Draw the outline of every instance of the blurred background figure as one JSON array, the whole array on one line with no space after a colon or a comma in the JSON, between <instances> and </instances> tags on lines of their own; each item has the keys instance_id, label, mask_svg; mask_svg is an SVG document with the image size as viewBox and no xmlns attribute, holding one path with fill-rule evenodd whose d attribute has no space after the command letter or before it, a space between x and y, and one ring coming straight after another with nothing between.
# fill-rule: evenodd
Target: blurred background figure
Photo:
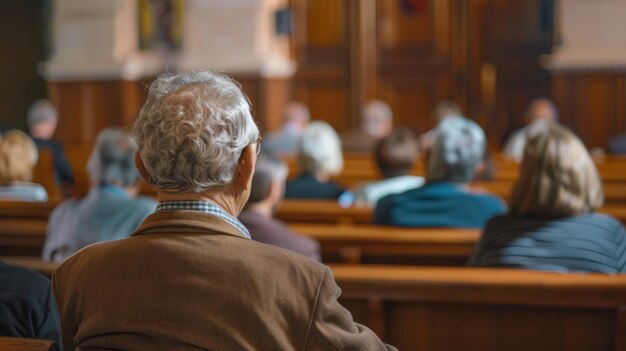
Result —
<instances>
[{"instance_id":1,"label":"blurred background figure","mask_svg":"<svg viewBox=\"0 0 626 351\"><path fill-rule=\"evenodd\" d=\"M6 336L22 338L53 340L56 344L53 350L60 350L61 340L60 317L51 288L50 280L42 275L24 268L8 265L0 259L0 336Z\"/></svg>"},{"instance_id":2,"label":"blurred background figure","mask_svg":"<svg viewBox=\"0 0 626 351\"><path fill-rule=\"evenodd\" d=\"M3 134L0 140L0 199L9 200L39 202L43 202L47 201L48 197L46 190L41 185L32 183L33 171L38 159L38 153L36 145L30 137L24 133L18 130L12 130Z\"/></svg>"},{"instance_id":3,"label":"blurred background figure","mask_svg":"<svg viewBox=\"0 0 626 351\"><path fill-rule=\"evenodd\" d=\"M47 100L41 99L34 102L30 107L27 114L27 121L30 134L36 145L40 148L44 147L52 150L54 158L54 176L56 181L66 193L73 186L75 182L72 170L66 156L62 145L56 141L52 139L57 128L58 118L57 112L53 105Z\"/></svg>"},{"instance_id":4,"label":"blurred background figure","mask_svg":"<svg viewBox=\"0 0 626 351\"><path fill-rule=\"evenodd\" d=\"M343 188L334 182L330 181L330 177L339 174L343 168L343 157L340 140L333 128L325 122L316 121L309 124L305 129L302 136L298 158L298 162L301 174L287 183L285 195L286 198L321 199L337 199L344 192Z\"/></svg>"},{"instance_id":5,"label":"blurred background figure","mask_svg":"<svg viewBox=\"0 0 626 351\"><path fill-rule=\"evenodd\" d=\"M462 110L459 104L451 100L445 100L438 102L432 112L431 117L437 125L443 121L446 118L450 116L462 116ZM427 152L434 142L436 138L436 133L437 127L434 128L424 133L419 136L419 145L420 149L423 153Z\"/></svg>"},{"instance_id":6,"label":"blurred background figure","mask_svg":"<svg viewBox=\"0 0 626 351\"><path fill-rule=\"evenodd\" d=\"M416 137L411 130L404 128L398 128L393 130L390 134L379 141L375 148L375 157L378 168L384 179L379 181L368 183L357 187L354 191L356 204L365 205L375 205L378 200L386 195L401 193L410 189L418 188L423 185L425 181L423 177L410 175L419 156L417 141Z\"/></svg>"},{"instance_id":7,"label":"blurred background figure","mask_svg":"<svg viewBox=\"0 0 626 351\"><path fill-rule=\"evenodd\" d=\"M252 186L249 200L239 218L249 231L253 240L267 244L287 249L304 255L316 260L321 261L318 243L313 239L299 235L290 230L285 224L272 218L275 209L283 197L288 168L278 157L263 151L257 158L256 167L252 182Z\"/></svg>"},{"instance_id":8,"label":"blurred background figure","mask_svg":"<svg viewBox=\"0 0 626 351\"><path fill-rule=\"evenodd\" d=\"M468 189L468 183L472 181L484 156L485 148L485 133L475 122L462 117L446 117L437 127L435 141L431 148L428 160L427 184L419 188L395 195L390 195L379 200L375 212L375 222L379 224L418 227L438 227L483 228L487 220L506 211L506 207L501 199L493 195L473 193Z\"/></svg>"},{"instance_id":9,"label":"blurred background figure","mask_svg":"<svg viewBox=\"0 0 626 351\"><path fill-rule=\"evenodd\" d=\"M390 133L393 127L393 116L391 108L384 102L380 100L371 100L364 107L361 116L360 129L349 131L342 136L343 149L348 152L371 152L378 141Z\"/></svg>"},{"instance_id":10,"label":"blurred background figure","mask_svg":"<svg viewBox=\"0 0 626 351\"><path fill-rule=\"evenodd\" d=\"M527 139L537 135L546 131L553 125L558 123L559 114L557 108L553 102L545 98L540 98L532 101L527 108L525 115L526 126L512 133L505 143L503 151L506 156L511 159L520 162L524 154L524 150Z\"/></svg>"},{"instance_id":11,"label":"blurred background figure","mask_svg":"<svg viewBox=\"0 0 626 351\"><path fill-rule=\"evenodd\" d=\"M127 134L119 129L109 128L100 132L87 165L92 185L88 194L85 198L68 200L57 207L51 215L49 222L42 256L44 260L60 262L85 246L98 242L125 238L136 229L146 216L154 212L157 204L155 200L145 197L137 197L141 184L141 179L134 162L137 147Z\"/></svg>"},{"instance_id":12,"label":"blurred background figure","mask_svg":"<svg viewBox=\"0 0 626 351\"><path fill-rule=\"evenodd\" d=\"M301 136L305 128L308 124L310 120L310 113L308 108L303 104L295 102L290 102L284 107L283 118L284 119L282 129L278 132L270 133L263 142L263 149L279 154L293 155L297 153Z\"/></svg>"},{"instance_id":13,"label":"blurred background figure","mask_svg":"<svg viewBox=\"0 0 626 351\"><path fill-rule=\"evenodd\" d=\"M474 266L502 266L526 269L615 273L626 272L626 233L623 225L617 220L607 215L594 213L603 205L603 190L601 181L595 165L583 144L573 133L564 127L554 125L544 132L528 140L521 168L521 174L512 191L509 214L492 219L487 226L470 263Z\"/></svg>"}]
</instances>

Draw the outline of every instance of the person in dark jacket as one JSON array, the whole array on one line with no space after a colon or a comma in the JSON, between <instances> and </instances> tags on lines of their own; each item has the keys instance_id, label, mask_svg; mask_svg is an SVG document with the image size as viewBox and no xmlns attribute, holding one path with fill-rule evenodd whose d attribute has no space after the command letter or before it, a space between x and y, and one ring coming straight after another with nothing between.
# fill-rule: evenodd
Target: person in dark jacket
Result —
<instances>
[{"instance_id":1,"label":"person in dark jacket","mask_svg":"<svg viewBox=\"0 0 626 351\"><path fill-rule=\"evenodd\" d=\"M51 285L49 279L37 273L24 268L8 265L0 259L0 336L53 340L56 344L56 350L61 350L60 319L56 304L51 292Z\"/></svg>"},{"instance_id":2,"label":"person in dark jacket","mask_svg":"<svg viewBox=\"0 0 626 351\"><path fill-rule=\"evenodd\" d=\"M582 142L570 130L554 124L548 131L529 139L521 166L521 174L512 192L509 214L495 218L489 222L470 262L471 266L492 267L512 267L537 270L618 273L626 273L626 232L623 225L615 218L594 212L603 204L603 187L596 167Z\"/></svg>"},{"instance_id":3,"label":"person in dark jacket","mask_svg":"<svg viewBox=\"0 0 626 351\"><path fill-rule=\"evenodd\" d=\"M290 250L320 261L320 255L319 244L313 239L298 234L292 231L288 226L272 217L275 208L282 199L288 170L285 164L277 157L269 153L261 153L258 157L252 183L250 198L239 218L244 225L249 229L252 239L256 241Z\"/></svg>"},{"instance_id":4,"label":"person in dark jacket","mask_svg":"<svg viewBox=\"0 0 626 351\"><path fill-rule=\"evenodd\" d=\"M333 128L325 122L316 121L309 124L306 128L302 136L298 161L301 170L301 174L287 183L285 198L313 199L337 199L346 190L330 180L331 176L339 174L343 168L343 157L340 140Z\"/></svg>"},{"instance_id":5,"label":"person in dark jacket","mask_svg":"<svg viewBox=\"0 0 626 351\"><path fill-rule=\"evenodd\" d=\"M52 151L54 158L54 166L55 180L63 189L67 190L75 184L74 176L63 147L60 143L52 139L57 127L58 119L57 111L49 101L44 99L41 99L34 102L30 107L27 114L27 121L30 134L38 148L47 148Z\"/></svg>"}]
</instances>

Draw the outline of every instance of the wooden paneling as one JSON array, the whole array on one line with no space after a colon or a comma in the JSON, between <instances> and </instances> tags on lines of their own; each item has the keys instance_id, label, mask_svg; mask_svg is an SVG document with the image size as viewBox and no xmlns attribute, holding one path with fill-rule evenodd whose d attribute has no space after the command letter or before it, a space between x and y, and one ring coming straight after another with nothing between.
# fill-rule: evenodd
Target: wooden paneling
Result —
<instances>
[{"instance_id":1,"label":"wooden paneling","mask_svg":"<svg viewBox=\"0 0 626 351\"><path fill-rule=\"evenodd\" d=\"M294 80L292 98L309 106L312 118L326 121L340 131L350 127L351 100L350 67L350 21L354 21L354 15L350 11L350 0L292 0L295 30L292 39L294 57L298 64L298 68Z\"/></svg>"},{"instance_id":2,"label":"wooden paneling","mask_svg":"<svg viewBox=\"0 0 626 351\"><path fill-rule=\"evenodd\" d=\"M588 147L597 147L608 148L608 137L626 132L626 73L612 72L608 73L596 72L555 72L553 76L553 96L561 111L561 120L578 134Z\"/></svg>"},{"instance_id":3,"label":"wooden paneling","mask_svg":"<svg viewBox=\"0 0 626 351\"><path fill-rule=\"evenodd\" d=\"M49 96L59 111L60 118L56 135L59 140L67 144L79 145L84 144L90 144L94 142L99 131L108 127L120 127L125 128L129 127L138 114L140 108L145 98L143 91L145 90L143 82L131 81L113 80L115 81L54 81L48 83Z\"/></svg>"},{"instance_id":4,"label":"wooden paneling","mask_svg":"<svg viewBox=\"0 0 626 351\"><path fill-rule=\"evenodd\" d=\"M435 123L430 118L431 111L436 103L440 100L452 97L451 83L452 77L452 26L451 0L425 1L425 6L421 8L408 9L395 0L378 0L377 20L377 64L378 82L377 97L389 103L394 113L394 124L409 127L420 132L428 130Z\"/></svg>"}]
</instances>

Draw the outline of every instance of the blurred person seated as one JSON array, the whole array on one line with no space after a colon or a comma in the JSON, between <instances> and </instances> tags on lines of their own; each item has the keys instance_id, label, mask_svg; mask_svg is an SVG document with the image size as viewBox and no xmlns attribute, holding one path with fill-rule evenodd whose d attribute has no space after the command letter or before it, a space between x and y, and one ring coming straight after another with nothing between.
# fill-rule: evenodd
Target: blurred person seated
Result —
<instances>
[{"instance_id":1,"label":"blurred person seated","mask_svg":"<svg viewBox=\"0 0 626 351\"><path fill-rule=\"evenodd\" d=\"M546 131L553 125L558 123L559 114L557 108L553 102L545 98L540 98L532 101L527 108L525 115L526 126L512 133L505 143L503 151L504 155L514 161L520 162L524 154L524 148L528 139Z\"/></svg>"},{"instance_id":2,"label":"blurred person seated","mask_svg":"<svg viewBox=\"0 0 626 351\"><path fill-rule=\"evenodd\" d=\"M240 214L239 219L249 230L253 240L293 251L319 261L321 260L319 248L319 244L311 238L294 233L290 228L283 223L272 218L275 209L283 197L286 179L288 171L287 166L277 157L269 153L262 152L257 159L250 196L244 211Z\"/></svg>"},{"instance_id":3,"label":"blurred person seated","mask_svg":"<svg viewBox=\"0 0 626 351\"><path fill-rule=\"evenodd\" d=\"M451 100L443 100L438 102L432 112L431 117L437 125L442 122L446 118L452 116L462 116L463 114L462 110L459 104ZM419 137L419 147L422 152L425 153L428 151L433 144L436 138L436 134L437 128L435 128L423 133Z\"/></svg>"},{"instance_id":4,"label":"blurred person seated","mask_svg":"<svg viewBox=\"0 0 626 351\"><path fill-rule=\"evenodd\" d=\"M37 202L46 202L48 199L47 191L41 185L32 183L33 171L38 159L38 153L37 148L32 139L24 133L18 130L11 130L4 133L0 140L0 200L7 200Z\"/></svg>"},{"instance_id":5,"label":"blurred person seated","mask_svg":"<svg viewBox=\"0 0 626 351\"><path fill-rule=\"evenodd\" d=\"M379 200L375 212L375 223L379 224L409 227L483 228L487 220L506 211L505 205L499 197L486 193L479 193L471 191L468 186L475 176L485 152L485 135L480 126L467 118L455 116L444 119L437 127L436 138L428 156L428 169L427 182L424 186L396 195L390 195Z\"/></svg>"},{"instance_id":6,"label":"blurred person seated","mask_svg":"<svg viewBox=\"0 0 626 351\"><path fill-rule=\"evenodd\" d=\"M285 107L283 113L284 122L282 128L279 132L270 133L263 141L263 149L279 154L294 155L298 152L298 148L301 136L305 128L308 124L310 120L310 116L309 109L303 104L295 102L290 102Z\"/></svg>"},{"instance_id":7,"label":"blurred person seated","mask_svg":"<svg viewBox=\"0 0 626 351\"><path fill-rule=\"evenodd\" d=\"M332 127L324 122L316 121L309 124L305 129L302 136L298 158L298 164L302 173L287 183L285 195L286 198L315 199L338 199L345 190L340 186L334 182L330 181L330 177L338 174L343 170L343 155L341 149L341 143L336 133Z\"/></svg>"},{"instance_id":8,"label":"blurred person seated","mask_svg":"<svg viewBox=\"0 0 626 351\"><path fill-rule=\"evenodd\" d=\"M342 142L344 151L349 152L371 152L378 141L390 133L393 126L393 116L391 108L384 102L380 100L372 100L365 105L361 116L360 128L356 130L352 130L347 132L342 135Z\"/></svg>"},{"instance_id":9,"label":"blurred person seated","mask_svg":"<svg viewBox=\"0 0 626 351\"><path fill-rule=\"evenodd\" d=\"M41 99L34 102L30 107L27 113L27 121L30 134L38 148L46 147L52 151L54 159L54 176L56 181L61 187L64 193L68 193L75 182L72 170L62 145L56 141L52 139L57 127L58 119L57 111L49 101L44 99Z\"/></svg>"},{"instance_id":10,"label":"blurred person seated","mask_svg":"<svg viewBox=\"0 0 626 351\"><path fill-rule=\"evenodd\" d=\"M471 266L494 267L512 267L537 270L618 273L626 272L626 235L624 227L616 218L594 212L603 204L603 187L595 165L583 144L573 133L564 127L554 125L545 132L529 139L520 169L521 173L511 195L508 214L490 220L470 262Z\"/></svg>"},{"instance_id":11,"label":"blurred person seated","mask_svg":"<svg viewBox=\"0 0 626 351\"><path fill-rule=\"evenodd\" d=\"M100 132L87 164L87 168L92 184L90 191L85 197L66 201L58 206L50 216L42 257L46 261L61 262L82 248L93 243L125 238L140 225L143 220L156 209L156 201L146 197L138 196L141 185L141 178L134 164L134 159L137 148L126 133L118 129L109 128Z\"/></svg>"},{"instance_id":12,"label":"blurred person seated","mask_svg":"<svg viewBox=\"0 0 626 351\"><path fill-rule=\"evenodd\" d=\"M410 189L414 189L423 185L425 181L423 177L411 175L413 169L419 155L418 149L417 140L413 132L405 128L399 128L394 130L387 136L379 141L375 148L375 156L377 165L381 174L386 179L369 183L356 187L353 191L357 205L367 205L374 206L380 198L392 194L402 193Z\"/></svg>"},{"instance_id":13,"label":"blurred person seated","mask_svg":"<svg viewBox=\"0 0 626 351\"><path fill-rule=\"evenodd\" d=\"M354 322L350 313L337 302L340 291L329 268L302 255L253 241L247 228L237 219L249 197L260 141L259 132L251 114L249 102L236 82L227 77L206 72L163 74L150 85L146 102L134 124L133 136L138 145L136 164L144 178L157 189L159 206L129 238L90 245L69 258L55 270L52 286L61 312L64 345L68 350L79 347L132 350L397 350L382 343L371 330Z\"/></svg>"},{"instance_id":14,"label":"blurred person seated","mask_svg":"<svg viewBox=\"0 0 626 351\"><path fill-rule=\"evenodd\" d=\"M51 292L50 280L42 275L27 269L6 264L0 258L0 336L37 339L53 340L56 344L54 350L61 350L61 334L60 319L55 300Z\"/></svg>"}]
</instances>

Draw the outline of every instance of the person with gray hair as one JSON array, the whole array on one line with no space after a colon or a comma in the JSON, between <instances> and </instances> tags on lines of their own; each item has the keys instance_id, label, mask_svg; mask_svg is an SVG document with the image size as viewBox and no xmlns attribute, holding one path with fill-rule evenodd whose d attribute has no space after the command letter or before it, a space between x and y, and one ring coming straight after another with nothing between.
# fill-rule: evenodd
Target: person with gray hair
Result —
<instances>
[{"instance_id":1,"label":"person with gray hair","mask_svg":"<svg viewBox=\"0 0 626 351\"><path fill-rule=\"evenodd\" d=\"M468 187L468 183L472 181L485 153L486 138L482 128L472 121L461 116L449 116L439 123L435 134L436 138L427 159L428 165L427 184L419 188L410 190L401 194L387 196L378 201L375 212L375 223L382 224L415 227L438 227L483 228L489 219L506 212L506 206L501 199L491 194L472 192Z\"/></svg>"},{"instance_id":2,"label":"person with gray hair","mask_svg":"<svg viewBox=\"0 0 626 351\"><path fill-rule=\"evenodd\" d=\"M70 192L75 182L74 176L70 165L67 159L63 146L53 138L58 122L58 114L51 102L45 99L39 99L30 106L27 113L27 122L30 134L38 148L46 148L52 151L54 159L54 176L56 181L61 187L66 194Z\"/></svg>"},{"instance_id":3,"label":"person with gray hair","mask_svg":"<svg viewBox=\"0 0 626 351\"><path fill-rule=\"evenodd\" d=\"M396 350L383 344L372 331L355 323L350 313L338 303L339 290L329 268L302 255L253 241L247 228L237 219L250 195L261 137L252 117L250 103L236 82L227 77L207 72L164 74L150 85L147 100L134 124L133 135L139 147L135 162L143 177L156 188L159 203L157 208L129 238L90 245L66 260L53 274L53 289L61 311L64 347L69 350L78 347L139 350Z\"/></svg>"},{"instance_id":4,"label":"person with gray hair","mask_svg":"<svg viewBox=\"0 0 626 351\"><path fill-rule=\"evenodd\" d=\"M392 131L393 125L393 114L391 109L388 104L381 100L371 100L366 103L361 114L360 129L349 131L342 136L342 141L344 150L350 152L371 152L378 141L386 136Z\"/></svg>"},{"instance_id":5,"label":"person with gray hair","mask_svg":"<svg viewBox=\"0 0 626 351\"><path fill-rule=\"evenodd\" d=\"M149 198L137 196L141 185L140 176L134 164L135 155L137 148L128 134L121 130L110 128L100 132L88 162L87 169L91 179L91 189L85 198L68 200L57 207L51 215L46 235L46 240L42 253L42 258L47 261L61 262L82 248L93 243L126 238L156 207L156 202Z\"/></svg>"},{"instance_id":6,"label":"person with gray hair","mask_svg":"<svg viewBox=\"0 0 626 351\"><path fill-rule=\"evenodd\" d=\"M300 139L305 127L307 126L310 120L310 113L308 107L303 104L296 102L290 102L284 107L283 114L284 121L281 131L270 133L263 142L263 149L271 151L279 154L292 155L297 154Z\"/></svg>"},{"instance_id":7,"label":"person with gray hair","mask_svg":"<svg viewBox=\"0 0 626 351\"><path fill-rule=\"evenodd\" d=\"M287 183L285 197L289 198L312 199L338 199L344 193L345 189L330 180L330 177L339 174L343 168L343 155L341 149L341 141L332 127L324 122L316 121L309 124L305 130L302 136L298 158L298 162L301 172L298 176Z\"/></svg>"},{"instance_id":8,"label":"person with gray hair","mask_svg":"<svg viewBox=\"0 0 626 351\"><path fill-rule=\"evenodd\" d=\"M282 199L288 170L286 165L281 159L270 153L262 152L258 157L252 183L251 193L247 204L239 218L250 231L253 240L293 251L319 261L321 260L319 245L314 239L294 233L290 228L283 223L272 218L275 208Z\"/></svg>"}]
</instances>

